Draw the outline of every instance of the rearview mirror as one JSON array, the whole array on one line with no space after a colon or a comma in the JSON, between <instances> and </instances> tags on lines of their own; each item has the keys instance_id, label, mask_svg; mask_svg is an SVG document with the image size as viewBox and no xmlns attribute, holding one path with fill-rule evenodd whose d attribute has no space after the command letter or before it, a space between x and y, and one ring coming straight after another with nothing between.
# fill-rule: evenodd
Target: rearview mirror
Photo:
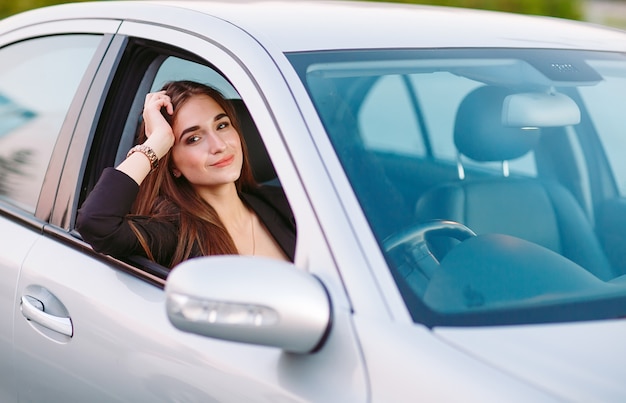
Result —
<instances>
[{"instance_id":1,"label":"rearview mirror","mask_svg":"<svg viewBox=\"0 0 626 403\"><path fill-rule=\"evenodd\" d=\"M171 323L180 330L219 339L277 347L291 352L304 353L314 352L322 345L330 329L331 319L331 306L329 297L323 284L314 276L297 268L293 264L266 258L231 255L191 259L180 264L170 273L165 287L167 315Z\"/></svg>"},{"instance_id":2,"label":"rearview mirror","mask_svg":"<svg viewBox=\"0 0 626 403\"><path fill-rule=\"evenodd\" d=\"M502 111L502 125L509 127L513 127L533 129L536 128L574 125L580 123L580 111L576 103L569 97L563 94L557 93L519 93L507 96L504 101Z\"/></svg>"}]
</instances>

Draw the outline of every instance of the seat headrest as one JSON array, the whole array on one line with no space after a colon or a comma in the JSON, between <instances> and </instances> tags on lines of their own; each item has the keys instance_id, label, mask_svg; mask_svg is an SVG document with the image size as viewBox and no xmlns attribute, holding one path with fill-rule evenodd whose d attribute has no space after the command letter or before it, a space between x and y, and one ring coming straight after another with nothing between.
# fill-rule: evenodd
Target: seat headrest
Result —
<instances>
[{"instance_id":1,"label":"seat headrest","mask_svg":"<svg viewBox=\"0 0 626 403\"><path fill-rule=\"evenodd\" d=\"M230 102L234 107L248 151L249 160L255 180L259 183L269 182L276 179L277 176L273 165L264 145L257 128L247 108L241 99L231 99Z\"/></svg>"},{"instance_id":2,"label":"seat headrest","mask_svg":"<svg viewBox=\"0 0 626 403\"><path fill-rule=\"evenodd\" d=\"M502 111L504 99L513 92L505 88L489 86L482 86L469 93L462 101L457 112L454 130L454 141L458 151L462 154L476 161L484 162L509 160L521 157L533 148L539 140L540 129L526 130L520 128L506 127L502 124Z\"/></svg>"}]
</instances>

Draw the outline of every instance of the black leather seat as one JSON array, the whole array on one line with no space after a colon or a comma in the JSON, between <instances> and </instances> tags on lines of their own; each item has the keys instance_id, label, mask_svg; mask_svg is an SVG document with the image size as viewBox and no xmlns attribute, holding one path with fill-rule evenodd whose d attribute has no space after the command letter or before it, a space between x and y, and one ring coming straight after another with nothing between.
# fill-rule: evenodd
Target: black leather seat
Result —
<instances>
[{"instance_id":1,"label":"black leather seat","mask_svg":"<svg viewBox=\"0 0 626 403\"><path fill-rule=\"evenodd\" d=\"M263 183L277 185L279 184L275 170L256 126L247 108L241 99L231 99L230 102L234 106L246 145L249 159L255 180L259 183Z\"/></svg>"},{"instance_id":2,"label":"black leather seat","mask_svg":"<svg viewBox=\"0 0 626 403\"><path fill-rule=\"evenodd\" d=\"M543 182L535 178L514 178L502 176L475 180L461 180L441 185L428 191L418 201L416 209L419 220L438 219L448 219L463 223L479 234L488 233L500 233L515 236L538 244L557 252L575 262L603 280L609 280L615 276L608 260L583 210L569 191L559 184ZM459 153L476 161L501 161L514 159L523 156L535 146L541 134L540 129L530 131L501 125L501 111L504 98L509 94L507 89L485 86L469 94L460 105L455 122L454 140Z\"/></svg>"}]
</instances>

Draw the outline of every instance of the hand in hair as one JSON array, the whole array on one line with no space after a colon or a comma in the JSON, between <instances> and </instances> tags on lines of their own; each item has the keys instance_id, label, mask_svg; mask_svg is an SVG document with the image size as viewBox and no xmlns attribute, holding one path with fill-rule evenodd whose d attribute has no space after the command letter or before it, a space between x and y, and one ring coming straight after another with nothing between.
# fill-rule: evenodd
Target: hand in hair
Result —
<instances>
[{"instance_id":1,"label":"hand in hair","mask_svg":"<svg viewBox=\"0 0 626 403\"><path fill-rule=\"evenodd\" d=\"M131 150L127 157L116 169L125 173L134 180L137 184L141 184L151 170L155 168L157 163L171 148L174 144L175 140L174 134L172 128L161 111L164 110L170 117L173 113L173 105L170 98L165 91L160 91L146 94L143 113L145 132L147 138L143 145L144 147L139 149L137 154Z\"/></svg>"},{"instance_id":2,"label":"hand in hair","mask_svg":"<svg viewBox=\"0 0 626 403\"><path fill-rule=\"evenodd\" d=\"M172 128L161 112L163 108L168 115L173 115L173 106L170 97L163 91L159 91L154 93L150 93L146 95L144 106L143 115L146 136L149 138L145 143L151 147L160 159L167 153L174 143L174 136Z\"/></svg>"}]
</instances>

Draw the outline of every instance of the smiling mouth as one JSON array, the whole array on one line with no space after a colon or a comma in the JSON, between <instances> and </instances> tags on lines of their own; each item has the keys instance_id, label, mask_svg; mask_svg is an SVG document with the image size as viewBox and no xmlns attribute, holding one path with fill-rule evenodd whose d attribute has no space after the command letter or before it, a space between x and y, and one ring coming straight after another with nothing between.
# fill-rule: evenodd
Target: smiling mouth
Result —
<instances>
[{"instance_id":1,"label":"smiling mouth","mask_svg":"<svg viewBox=\"0 0 626 403\"><path fill-rule=\"evenodd\" d=\"M213 167L223 167L231 164L234 159L234 155L233 157L232 155L221 159L215 163L210 165Z\"/></svg>"}]
</instances>

